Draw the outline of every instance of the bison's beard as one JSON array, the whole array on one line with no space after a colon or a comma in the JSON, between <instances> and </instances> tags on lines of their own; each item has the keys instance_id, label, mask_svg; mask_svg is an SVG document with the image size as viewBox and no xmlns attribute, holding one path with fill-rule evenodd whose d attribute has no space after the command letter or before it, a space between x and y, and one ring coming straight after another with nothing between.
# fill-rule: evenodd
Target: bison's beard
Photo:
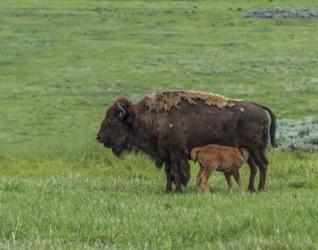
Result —
<instances>
[{"instance_id":1,"label":"bison's beard","mask_svg":"<svg viewBox=\"0 0 318 250\"><path fill-rule=\"evenodd\" d=\"M124 152L129 152L133 151L133 147L131 145L127 144L122 144L124 145L113 145L111 148L114 155L115 153L115 156L120 157L123 153Z\"/></svg>"},{"instance_id":2,"label":"bison's beard","mask_svg":"<svg viewBox=\"0 0 318 250\"><path fill-rule=\"evenodd\" d=\"M113 147L111 148L113 153L114 154L118 157L120 157L122 154L124 150L123 148L119 147Z\"/></svg>"}]
</instances>

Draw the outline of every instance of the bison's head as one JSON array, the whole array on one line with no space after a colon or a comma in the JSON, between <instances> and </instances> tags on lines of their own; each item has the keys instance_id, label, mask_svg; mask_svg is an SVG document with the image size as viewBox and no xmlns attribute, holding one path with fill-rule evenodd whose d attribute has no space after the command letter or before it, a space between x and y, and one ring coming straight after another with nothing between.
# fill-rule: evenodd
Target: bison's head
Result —
<instances>
[{"instance_id":1,"label":"bison's head","mask_svg":"<svg viewBox=\"0 0 318 250\"><path fill-rule=\"evenodd\" d=\"M130 150L132 146L131 144L132 140L134 114L134 110L132 104L125 98L119 98L115 103L108 108L106 115L97 134L97 141L101 143L106 147L112 149L113 153L117 156L121 155L122 152L126 150Z\"/></svg>"}]
</instances>

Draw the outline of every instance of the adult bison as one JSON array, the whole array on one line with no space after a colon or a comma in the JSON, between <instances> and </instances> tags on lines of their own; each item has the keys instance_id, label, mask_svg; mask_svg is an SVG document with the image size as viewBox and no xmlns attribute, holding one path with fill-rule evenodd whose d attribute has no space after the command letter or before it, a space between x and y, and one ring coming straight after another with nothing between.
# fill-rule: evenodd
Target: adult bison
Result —
<instances>
[{"instance_id":1,"label":"adult bison","mask_svg":"<svg viewBox=\"0 0 318 250\"><path fill-rule=\"evenodd\" d=\"M164 162L167 181L166 191L170 192L174 182L177 192L182 192L182 184L186 185L190 179L189 154L192 148L208 144L217 144L242 147L247 149L250 155L248 162L250 169L250 176L248 190L254 192L254 183L258 165L260 172L260 178L258 190L263 191L265 186L268 161L265 156L265 150L268 143L268 133L270 133L271 143L275 146L275 139L276 117L270 109L257 103L239 100L229 99L219 95L201 92L187 91L171 91L147 95L137 103L133 104L125 98L118 98L108 109L97 136L97 140L107 148L111 148L114 154L118 156L124 151L141 151L151 156L160 167ZM265 110L269 112L271 119L270 123Z\"/></svg>"}]
</instances>

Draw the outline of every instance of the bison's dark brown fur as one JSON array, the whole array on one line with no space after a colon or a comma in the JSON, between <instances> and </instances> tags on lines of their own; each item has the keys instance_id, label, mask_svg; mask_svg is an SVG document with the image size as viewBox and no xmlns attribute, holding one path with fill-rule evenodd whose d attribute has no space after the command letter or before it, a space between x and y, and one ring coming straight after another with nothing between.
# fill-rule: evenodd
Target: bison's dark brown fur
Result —
<instances>
[{"instance_id":1,"label":"bison's dark brown fur","mask_svg":"<svg viewBox=\"0 0 318 250\"><path fill-rule=\"evenodd\" d=\"M176 191L182 192L181 184L186 185L190 178L190 170L188 162L190 150L195 147L210 144L217 144L247 148L250 155L248 162L251 171L248 191L254 191L254 182L258 164L260 172L259 190L264 190L268 162L265 156L265 150L268 143L268 133L270 129L271 145L275 145L275 117L271 110L259 104L245 101L228 99L222 96L200 92L184 91L173 91L147 95L135 105L125 98L120 98L112 105L108 109L97 136L97 140L113 151L116 155L120 155L123 151L141 151L149 155L155 160L157 165L162 165L164 162L167 181L166 191L172 191L172 183L176 184ZM270 113L271 119L270 123L264 109Z\"/></svg>"}]
</instances>

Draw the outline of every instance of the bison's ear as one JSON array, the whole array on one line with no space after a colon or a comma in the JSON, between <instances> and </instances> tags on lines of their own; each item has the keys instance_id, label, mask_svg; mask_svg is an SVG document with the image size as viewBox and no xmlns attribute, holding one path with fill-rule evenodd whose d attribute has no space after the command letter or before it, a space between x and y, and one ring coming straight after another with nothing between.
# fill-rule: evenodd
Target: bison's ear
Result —
<instances>
[{"instance_id":1,"label":"bison's ear","mask_svg":"<svg viewBox=\"0 0 318 250\"><path fill-rule=\"evenodd\" d=\"M126 123L127 123L128 126L131 127L133 126L134 115L134 111L132 106L130 102L126 99L124 99L119 101L118 102L117 100L116 105L118 109L118 115L120 120Z\"/></svg>"},{"instance_id":2,"label":"bison's ear","mask_svg":"<svg viewBox=\"0 0 318 250\"><path fill-rule=\"evenodd\" d=\"M118 115L121 121L122 120L125 118L125 117L127 113L126 109L123 107L123 105L118 102L116 102L116 105L119 111Z\"/></svg>"}]
</instances>

